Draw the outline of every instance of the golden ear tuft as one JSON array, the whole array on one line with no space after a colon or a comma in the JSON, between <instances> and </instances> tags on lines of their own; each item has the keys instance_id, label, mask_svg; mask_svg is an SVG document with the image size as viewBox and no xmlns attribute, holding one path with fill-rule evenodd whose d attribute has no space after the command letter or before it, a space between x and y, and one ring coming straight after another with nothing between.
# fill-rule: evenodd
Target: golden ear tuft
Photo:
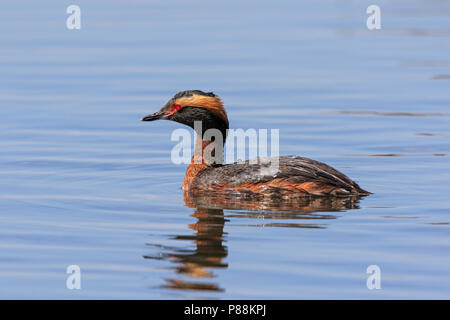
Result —
<instances>
[{"instance_id":1,"label":"golden ear tuft","mask_svg":"<svg viewBox=\"0 0 450 320\"><path fill-rule=\"evenodd\" d=\"M175 100L175 103L179 104L182 106L190 106L201 107L209 110L214 113L221 118L228 124L228 118L221 98L217 96L208 96L195 94L187 97L181 97Z\"/></svg>"}]
</instances>

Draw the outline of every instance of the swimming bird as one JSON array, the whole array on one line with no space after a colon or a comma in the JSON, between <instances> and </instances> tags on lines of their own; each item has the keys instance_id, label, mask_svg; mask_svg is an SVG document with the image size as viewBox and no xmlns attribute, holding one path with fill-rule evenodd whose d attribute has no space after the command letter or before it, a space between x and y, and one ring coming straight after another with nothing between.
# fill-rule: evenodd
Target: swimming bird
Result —
<instances>
[{"instance_id":1,"label":"swimming bird","mask_svg":"<svg viewBox=\"0 0 450 320\"><path fill-rule=\"evenodd\" d=\"M324 163L299 156L284 156L268 159L277 161L278 166L275 172L263 171L266 162L256 162L248 161L229 164L222 164L215 155L222 152L229 127L229 122L222 98L211 92L204 92L200 90L188 90L177 93L158 111L142 118L141 121L153 121L163 119L177 122L193 128L197 134L197 139L192 160L187 169L183 184L183 191L195 194L204 194L208 193L238 195L248 198L274 198L289 199L309 197L337 197L364 196L370 194L341 172ZM210 129L214 129L221 134L223 141L206 137L205 132ZM196 122L202 125L196 126Z\"/></svg>"}]
</instances>

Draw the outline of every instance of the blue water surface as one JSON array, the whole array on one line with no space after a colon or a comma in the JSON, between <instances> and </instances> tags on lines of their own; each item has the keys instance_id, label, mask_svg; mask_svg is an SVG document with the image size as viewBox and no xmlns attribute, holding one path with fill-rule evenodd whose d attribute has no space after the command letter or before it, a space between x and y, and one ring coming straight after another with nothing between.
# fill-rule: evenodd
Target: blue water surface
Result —
<instances>
[{"instance_id":1,"label":"blue water surface","mask_svg":"<svg viewBox=\"0 0 450 320\"><path fill-rule=\"evenodd\" d=\"M376 1L381 9L381 30L366 29L366 9L374 1L232 1L118 1L75 1L81 7L81 30L66 29L66 9L73 1L1 1L0 5L0 182L0 299L450 299L450 2L434 0ZM207 206L189 205L180 189L186 167L171 162L171 133L182 125L166 121L142 124L138 119L161 108L174 93L188 89L213 91L224 99L232 128L280 129L280 154L296 154L323 161L339 169L374 194L347 208L304 206L301 211L257 209L213 202ZM66 285L68 265L78 265L81 270L81 290L68 290ZM381 271L381 289L368 290L367 283L369 265L378 265Z\"/></svg>"}]
</instances>

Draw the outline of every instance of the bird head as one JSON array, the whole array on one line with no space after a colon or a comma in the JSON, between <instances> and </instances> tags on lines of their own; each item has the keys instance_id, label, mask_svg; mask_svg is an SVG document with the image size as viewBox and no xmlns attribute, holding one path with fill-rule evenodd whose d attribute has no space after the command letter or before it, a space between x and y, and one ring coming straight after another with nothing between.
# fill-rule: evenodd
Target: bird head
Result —
<instances>
[{"instance_id":1,"label":"bird head","mask_svg":"<svg viewBox=\"0 0 450 320\"><path fill-rule=\"evenodd\" d=\"M202 125L202 132L197 132L203 136L204 132L209 129L217 129L221 131L225 140L227 130L229 126L228 118L221 98L211 92L207 93L199 90L186 90L178 93L172 98L158 111L142 118L141 121L153 121L162 119L174 121L188 126L194 129L194 124L196 121L200 121Z\"/></svg>"}]
</instances>

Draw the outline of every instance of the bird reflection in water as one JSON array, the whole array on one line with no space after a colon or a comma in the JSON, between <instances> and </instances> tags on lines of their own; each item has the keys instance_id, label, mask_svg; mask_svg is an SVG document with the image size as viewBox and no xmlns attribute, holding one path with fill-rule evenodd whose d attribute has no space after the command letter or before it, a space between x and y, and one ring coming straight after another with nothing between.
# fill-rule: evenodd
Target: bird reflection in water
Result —
<instances>
[{"instance_id":1,"label":"bird reflection in water","mask_svg":"<svg viewBox=\"0 0 450 320\"><path fill-rule=\"evenodd\" d=\"M166 279L162 287L168 289L207 291L225 291L219 285L212 280L217 277L213 270L228 268L228 264L225 260L228 253L226 242L225 222L239 218L254 219L259 222L246 226L261 227L285 227L326 229L323 220L336 219L337 215L332 213L358 208L359 197L321 198L307 198L290 201L283 200L275 201L271 198L267 201L232 197L228 195L211 195L193 196L185 191L184 198L186 206L195 210L191 216L198 220L194 223L187 226L195 231L192 235L174 235L170 240L192 241L195 247L189 245L180 247L154 244L148 244L160 251L155 255L147 255L143 258L169 261L178 276L174 279Z\"/></svg>"}]
</instances>

